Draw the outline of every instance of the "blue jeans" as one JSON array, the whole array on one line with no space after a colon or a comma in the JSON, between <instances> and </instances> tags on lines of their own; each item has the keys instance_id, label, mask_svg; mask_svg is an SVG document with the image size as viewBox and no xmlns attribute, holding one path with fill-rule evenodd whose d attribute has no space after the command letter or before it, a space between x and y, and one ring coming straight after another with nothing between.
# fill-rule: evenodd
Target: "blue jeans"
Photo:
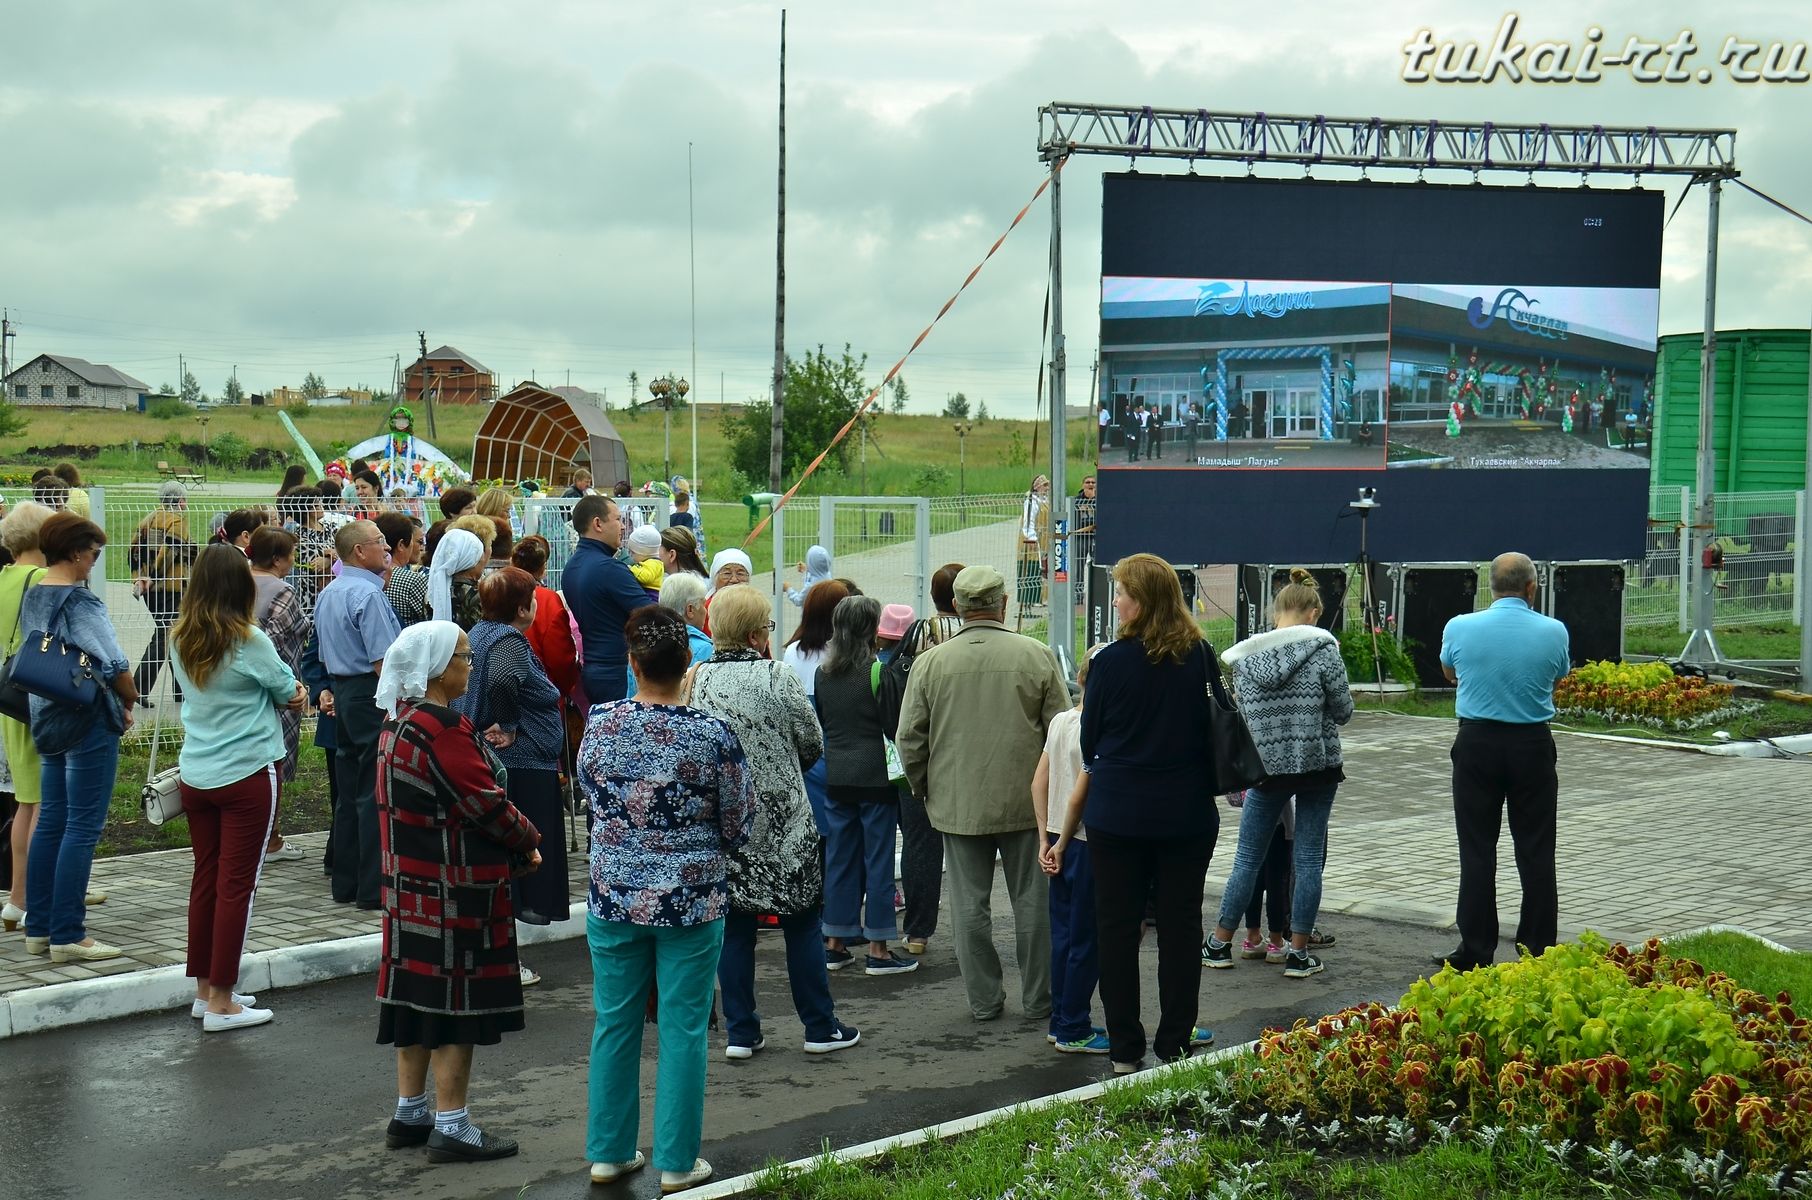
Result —
<instances>
[{"instance_id":1,"label":"blue jeans","mask_svg":"<svg viewBox=\"0 0 1812 1200\"><path fill-rule=\"evenodd\" d=\"M1052 951L1051 988L1053 1005L1048 1032L1060 1041L1076 1041L1092 1036L1091 999L1099 981L1096 934L1096 909L1094 875L1087 841L1072 839L1064 855L1061 872L1050 881L1049 898ZM1056 836L1046 833L1046 845L1055 844Z\"/></svg>"},{"instance_id":2,"label":"blue jeans","mask_svg":"<svg viewBox=\"0 0 1812 1200\"><path fill-rule=\"evenodd\" d=\"M1283 808L1291 792L1273 789L1268 782L1248 790L1242 807L1239 837L1234 863L1223 893L1217 925L1230 930L1238 927L1259 878ZM1293 849L1294 881L1291 906L1291 932L1307 933L1315 928L1322 888L1322 876L1328 823L1337 784L1295 792L1296 810Z\"/></svg>"},{"instance_id":3,"label":"blue jeans","mask_svg":"<svg viewBox=\"0 0 1812 1200\"><path fill-rule=\"evenodd\" d=\"M637 1153L640 1109L640 1061L649 984L658 984L658 1041L653 1156L657 1170L690 1171L701 1145L712 982L722 944L723 920L688 927L649 927L602 920L588 913L586 925L593 970L595 1019L589 1067L586 1155L593 1162L627 1162Z\"/></svg>"},{"instance_id":4,"label":"blue jeans","mask_svg":"<svg viewBox=\"0 0 1812 1200\"><path fill-rule=\"evenodd\" d=\"M795 1010L804 1026L806 1040L823 1041L833 1037L838 1025L829 986L819 908L778 917L785 941L786 964ZM726 916L723 948L718 970L728 1045L751 1047L762 1038L761 1015L756 1009L754 963L756 915L733 910Z\"/></svg>"},{"instance_id":5,"label":"blue jeans","mask_svg":"<svg viewBox=\"0 0 1812 1200\"><path fill-rule=\"evenodd\" d=\"M77 944L85 939L85 901L94 853L109 810L119 757L120 736L98 721L82 742L64 754L43 756L41 770L41 802L38 820L30 843L27 862L27 935L48 938L53 945Z\"/></svg>"},{"instance_id":6,"label":"blue jeans","mask_svg":"<svg viewBox=\"0 0 1812 1200\"><path fill-rule=\"evenodd\" d=\"M803 778L816 827L822 837L829 837L826 812L829 801L828 796L827 770L825 761L821 756L818 761L804 771Z\"/></svg>"},{"instance_id":7,"label":"blue jeans","mask_svg":"<svg viewBox=\"0 0 1812 1200\"><path fill-rule=\"evenodd\" d=\"M891 798L886 802L863 802L857 797L871 789L832 787L824 814L825 825L824 934L830 937L885 942L898 937L893 900L895 872L894 847L899 815L897 792L890 786L879 790Z\"/></svg>"}]
</instances>

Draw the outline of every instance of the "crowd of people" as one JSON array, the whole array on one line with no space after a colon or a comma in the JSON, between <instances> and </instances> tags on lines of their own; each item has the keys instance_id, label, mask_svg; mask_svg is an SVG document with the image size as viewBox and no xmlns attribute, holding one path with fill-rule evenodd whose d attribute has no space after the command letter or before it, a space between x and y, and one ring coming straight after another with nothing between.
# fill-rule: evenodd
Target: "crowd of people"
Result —
<instances>
[{"instance_id":1,"label":"crowd of people","mask_svg":"<svg viewBox=\"0 0 1812 1200\"><path fill-rule=\"evenodd\" d=\"M973 1020L996 1021L1009 1004L992 909L997 868L1012 910L1019 1007L1058 1052L1107 1055L1116 1073L1186 1056L1215 1036L1199 1022L1201 972L1261 958L1295 980L1321 973L1331 937L1316 928L1331 809L1344 774L1339 729L1354 712L1345 669L1312 575L1300 569L1274 599L1272 628L1215 653L1191 613L1176 569L1141 553L1114 565L1116 638L1089 651L1073 688L1049 648L1008 628L1009 581L993 566L946 564L931 578L932 613L865 595L817 546L802 565L798 627L776 647L771 596L754 588L748 555L729 547L702 561L694 520L636 529L619 499L576 488L559 589L546 585L553 530L516 537L509 491L447 491L433 526L384 502L356 470L351 482L290 480L275 505L223 513L210 540L192 540L183 488L167 483L126 553L156 635L135 669L89 581L107 534L73 509L74 481L52 484L1 519L0 624L17 663L53 639L88 657L84 695L32 694L0 727L24 821L15 820L7 930L24 926L27 951L66 963L118 956L86 929L90 867L135 711L172 695L181 705L180 795L194 849L186 972L196 983L191 1013L210 1034L269 1023L273 1011L235 990L261 872L303 854L279 833L280 796L297 769L305 711L328 762L333 825L322 863L331 900L382 914L377 1042L395 1047L399 1098L385 1141L447 1163L509 1156L517 1143L472 1122L467 1103L475 1050L525 1026L524 990L541 978L518 954L516 925L565 922L573 909L562 831L575 796L587 833L586 922L595 1006L586 1145L593 1180L606 1183L652 1163L671 1192L711 1176L699 1152L710 1032L721 1000L725 1059L744 1062L770 1047L756 995L756 938L777 931L803 1052L823 1055L858 1047L862 1032L840 1016L828 976L855 966L877 978L911 974L929 951L947 886L951 946ZM1491 961L1496 810L1508 799L1526 886L1520 942L1553 943L1553 760L1542 699L1568 667L1565 629L1527 610L1534 574L1520 555L1492 565L1499 604L1452 627L1442 658L1461 685L1455 788L1462 835L1461 948L1439 958L1465 968ZM1240 815L1231 871L1212 926L1203 923L1204 885L1221 824L1207 726L1225 665L1264 768L1263 782L1225 799ZM647 1020L659 1038L652 1161L639 1149L638 1064ZM1155 931L1159 1022L1149 1035L1141 1019L1140 944ZM1035 552L1042 522L1029 501L1025 533Z\"/></svg>"}]
</instances>

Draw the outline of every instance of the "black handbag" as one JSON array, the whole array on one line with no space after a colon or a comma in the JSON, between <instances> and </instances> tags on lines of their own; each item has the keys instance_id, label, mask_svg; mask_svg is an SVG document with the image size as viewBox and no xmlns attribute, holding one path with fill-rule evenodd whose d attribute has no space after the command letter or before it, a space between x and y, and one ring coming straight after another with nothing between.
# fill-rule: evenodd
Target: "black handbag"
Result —
<instances>
[{"instance_id":1,"label":"black handbag","mask_svg":"<svg viewBox=\"0 0 1812 1200\"><path fill-rule=\"evenodd\" d=\"M74 709L92 709L100 695L102 684L96 663L85 650L54 632L74 588L70 586L58 600L43 630L32 630L8 662L9 681L26 692Z\"/></svg>"},{"instance_id":2,"label":"black handbag","mask_svg":"<svg viewBox=\"0 0 1812 1200\"><path fill-rule=\"evenodd\" d=\"M0 714L26 725L30 725L30 694L12 679L13 657L9 656L4 663L0 663ZM43 572L43 568L36 568L28 577L20 596L20 606L15 610L13 628L5 640L8 644L17 633L25 593Z\"/></svg>"},{"instance_id":3,"label":"black handbag","mask_svg":"<svg viewBox=\"0 0 1812 1200\"><path fill-rule=\"evenodd\" d=\"M1246 721L1224 685L1215 651L1211 643L1203 642L1206 657L1207 695L1209 712L1208 737L1213 757L1214 795L1242 792L1266 779L1266 771Z\"/></svg>"}]
</instances>

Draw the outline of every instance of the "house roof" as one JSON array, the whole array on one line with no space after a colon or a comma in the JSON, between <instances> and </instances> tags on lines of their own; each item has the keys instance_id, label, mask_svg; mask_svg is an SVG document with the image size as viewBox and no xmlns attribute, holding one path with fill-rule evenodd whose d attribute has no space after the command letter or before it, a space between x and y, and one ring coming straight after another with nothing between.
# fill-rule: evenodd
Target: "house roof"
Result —
<instances>
[{"instance_id":1,"label":"house roof","mask_svg":"<svg viewBox=\"0 0 1812 1200\"><path fill-rule=\"evenodd\" d=\"M426 362L445 361L459 361L478 373L489 375L494 374L490 369L472 357L450 345L443 345L426 354ZM419 365L423 360L418 358L417 363L411 365Z\"/></svg>"},{"instance_id":2,"label":"house roof","mask_svg":"<svg viewBox=\"0 0 1812 1200\"><path fill-rule=\"evenodd\" d=\"M601 407L601 399L598 394L573 385L561 385L547 389L576 405L588 404L594 407Z\"/></svg>"},{"instance_id":3,"label":"house roof","mask_svg":"<svg viewBox=\"0 0 1812 1200\"><path fill-rule=\"evenodd\" d=\"M137 391L150 391L149 385L114 368L70 356L43 354L13 372L15 376L40 360L48 360L70 371L86 382L103 387L117 387Z\"/></svg>"}]
</instances>

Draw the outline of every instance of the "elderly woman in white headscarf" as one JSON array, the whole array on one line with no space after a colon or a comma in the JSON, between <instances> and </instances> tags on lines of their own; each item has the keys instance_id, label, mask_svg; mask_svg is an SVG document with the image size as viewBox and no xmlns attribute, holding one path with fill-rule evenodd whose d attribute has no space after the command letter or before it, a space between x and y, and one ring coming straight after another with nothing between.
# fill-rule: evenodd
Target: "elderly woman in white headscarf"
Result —
<instances>
[{"instance_id":1,"label":"elderly woman in white headscarf","mask_svg":"<svg viewBox=\"0 0 1812 1200\"><path fill-rule=\"evenodd\" d=\"M500 765L469 720L450 707L468 686L471 655L466 634L454 623L433 619L404 629L385 655L375 700L390 714L379 740L377 784L384 911L377 995L381 1007L377 1042L397 1046L398 1106L385 1137L390 1148L425 1145L431 1162L497 1159L517 1153L517 1142L485 1132L468 1120L466 1094L474 1049L525 1027L509 879L540 866L540 832L505 798ZM437 1085L430 1111L426 1080L432 1064Z\"/></svg>"},{"instance_id":2,"label":"elderly woman in white headscarf","mask_svg":"<svg viewBox=\"0 0 1812 1200\"><path fill-rule=\"evenodd\" d=\"M725 548L713 555L710 565L709 586L705 601L705 633L710 633L709 613L711 601L719 590L736 585L750 583L752 579L752 561L743 550L735 548Z\"/></svg>"},{"instance_id":3,"label":"elderly woman in white headscarf","mask_svg":"<svg viewBox=\"0 0 1812 1200\"><path fill-rule=\"evenodd\" d=\"M432 620L454 623L463 630L470 630L482 617L482 608L477 590L477 583L484 570L488 549L477 536L465 529L454 528L447 530L436 548L429 576L429 596Z\"/></svg>"}]
</instances>

